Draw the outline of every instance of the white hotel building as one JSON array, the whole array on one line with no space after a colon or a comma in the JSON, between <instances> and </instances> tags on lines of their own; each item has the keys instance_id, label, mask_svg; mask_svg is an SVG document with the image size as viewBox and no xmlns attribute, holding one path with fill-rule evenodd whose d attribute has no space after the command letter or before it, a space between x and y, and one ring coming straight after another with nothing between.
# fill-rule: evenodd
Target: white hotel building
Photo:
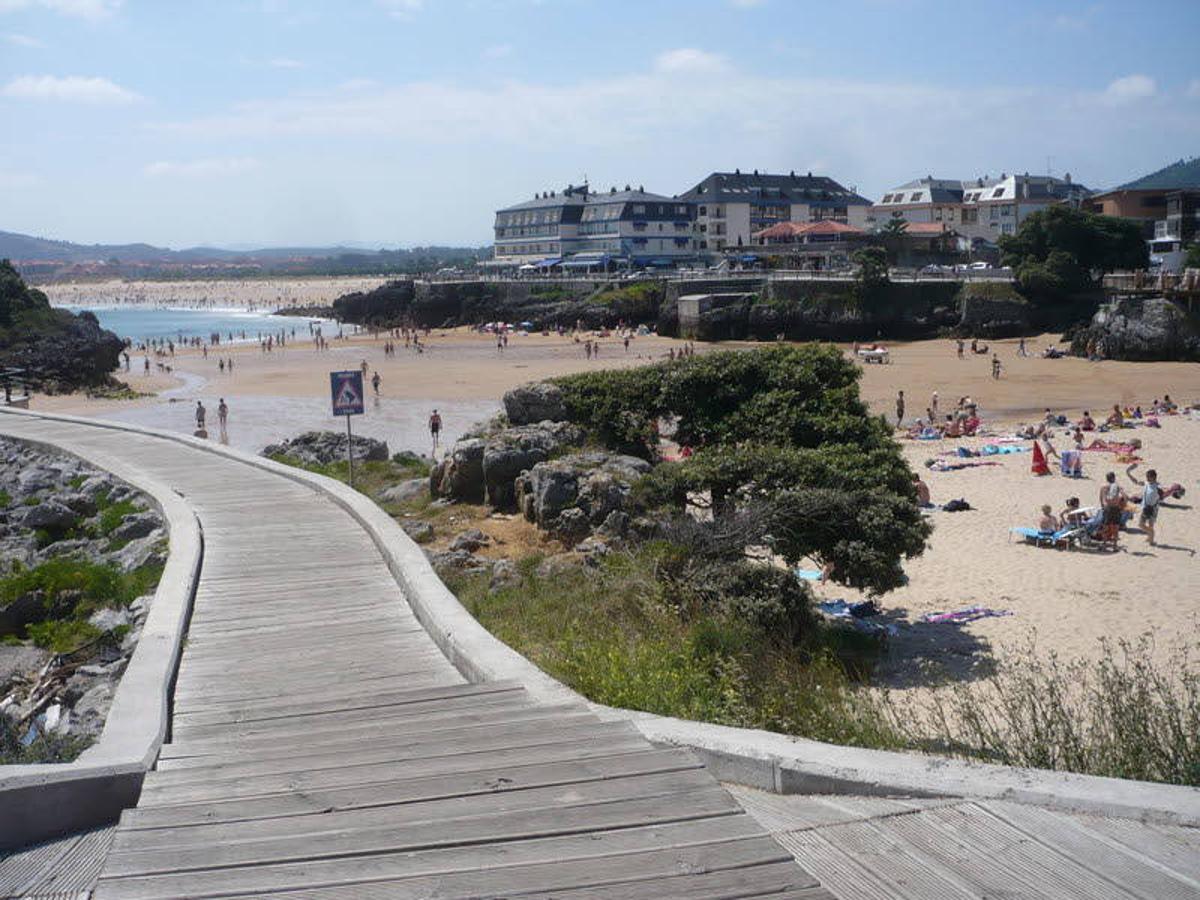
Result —
<instances>
[{"instance_id":1,"label":"white hotel building","mask_svg":"<svg viewBox=\"0 0 1200 900\"><path fill-rule=\"evenodd\" d=\"M886 193L871 209L876 229L882 226L890 219L902 219L913 224L937 223L963 237L995 243L1001 235L1011 235L1030 214L1055 203L1067 203L1077 206L1092 192L1073 182L1069 174L1060 179L1052 176L1032 176L1027 173L1023 175L1002 174L999 178L984 177L969 181L928 177L908 182Z\"/></svg>"}]
</instances>

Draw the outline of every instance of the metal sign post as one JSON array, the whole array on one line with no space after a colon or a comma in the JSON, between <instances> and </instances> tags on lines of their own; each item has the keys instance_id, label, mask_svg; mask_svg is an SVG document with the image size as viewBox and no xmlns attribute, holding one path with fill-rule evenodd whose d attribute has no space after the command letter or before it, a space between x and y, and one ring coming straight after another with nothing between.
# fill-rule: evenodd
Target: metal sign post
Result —
<instances>
[{"instance_id":1,"label":"metal sign post","mask_svg":"<svg viewBox=\"0 0 1200 900\"><path fill-rule=\"evenodd\" d=\"M351 416L364 414L363 374L358 370L330 372L332 412L333 416L344 416L346 420L349 485L354 486Z\"/></svg>"}]
</instances>

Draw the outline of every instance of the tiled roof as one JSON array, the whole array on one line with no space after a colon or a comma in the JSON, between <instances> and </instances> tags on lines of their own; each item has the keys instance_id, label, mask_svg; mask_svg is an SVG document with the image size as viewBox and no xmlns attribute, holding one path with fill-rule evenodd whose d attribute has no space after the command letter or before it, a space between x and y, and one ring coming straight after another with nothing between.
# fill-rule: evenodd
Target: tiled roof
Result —
<instances>
[{"instance_id":1,"label":"tiled roof","mask_svg":"<svg viewBox=\"0 0 1200 900\"><path fill-rule=\"evenodd\" d=\"M782 222L754 234L755 238L782 238L806 235L860 235L864 233L861 229L832 220L824 220L816 222L805 223L797 222Z\"/></svg>"}]
</instances>

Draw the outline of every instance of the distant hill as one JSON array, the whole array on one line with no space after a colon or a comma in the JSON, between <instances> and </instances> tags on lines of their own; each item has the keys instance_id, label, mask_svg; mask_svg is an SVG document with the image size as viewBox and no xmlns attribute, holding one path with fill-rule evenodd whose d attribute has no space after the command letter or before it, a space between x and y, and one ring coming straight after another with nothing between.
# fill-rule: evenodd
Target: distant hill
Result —
<instances>
[{"instance_id":1,"label":"distant hill","mask_svg":"<svg viewBox=\"0 0 1200 900\"><path fill-rule=\"evenodd\" d=\"M238 250L207 247L195 247L176 251L143 243L127 244L97 244L87 245L0 231L0 257L29 262L53 262L76 263L104 262L114 259L127 263L180 263L299 259L325 259L346 256L362 256L383 255L392 257L409 253L436 257L458 257L478 251L474 248L432 247L403 250L380 248L369 250L353 246L265 248Z\"/></svg>"},{"instance_id":2,"label":"distant hill","mask_svg":"<svg viewBox=\"0 0 1200 900\"><path fill-rule=\"evenodd\" d=\"M1122 185L1114 190L1159 190L1200 189L1200 156L1187 160L1182 159L1159 170Z\"/></svg>"}]
</instances>

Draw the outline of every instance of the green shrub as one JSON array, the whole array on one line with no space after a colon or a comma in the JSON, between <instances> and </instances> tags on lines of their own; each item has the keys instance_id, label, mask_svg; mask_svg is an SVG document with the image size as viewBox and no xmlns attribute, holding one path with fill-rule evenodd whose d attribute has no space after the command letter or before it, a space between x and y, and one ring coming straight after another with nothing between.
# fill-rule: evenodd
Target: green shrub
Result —
<instances>
[{"instance_id":1,"label":"green shrub","mask_svg":"<svg viewBox=\"0 0 1200 900\"><path fill-rule=\"evenodd\" d=\"M39 735L26 746L21 740L22 735L17 729L15 723L6 716L0 715L0 765L14 765L64 763L73 761L92 742L87 739L50 734Z\"/></svg>"},{"instance_id":2,"label":"green shrub","mask_svg":"<svg viewBox=\"0 0 1200 900\"><path fill-rule=\"evenodd\" d=\"M12 502L12 497L6 490L0 489L0 508L6 508L10 506Z\"/></svg>"},{"instance_id":3,"label":"green shrub","mask_svg":"<svg viewBox=\"0 0 1200 900\"><path fill-rule=\"evenodd\" d=\"M56 619L43 622L30 624L27 629L28 636L36 646L58 653L69 653L93 641L101 636L101 632L87 621L75 619Z\"/></svg>"},{"instance_id":4,"label":"green shrub","mask_svg":"<svg viewBox=\"0 0 1200 900\"><path fill-rule=\"evenodd\" d=\"M138 511L138 508L132 500L125 500L112 504L104 504L99 514L98 523L98 528L101 535L107 537L121 525L125 517Z\"/></svg>"}]
</instances>

